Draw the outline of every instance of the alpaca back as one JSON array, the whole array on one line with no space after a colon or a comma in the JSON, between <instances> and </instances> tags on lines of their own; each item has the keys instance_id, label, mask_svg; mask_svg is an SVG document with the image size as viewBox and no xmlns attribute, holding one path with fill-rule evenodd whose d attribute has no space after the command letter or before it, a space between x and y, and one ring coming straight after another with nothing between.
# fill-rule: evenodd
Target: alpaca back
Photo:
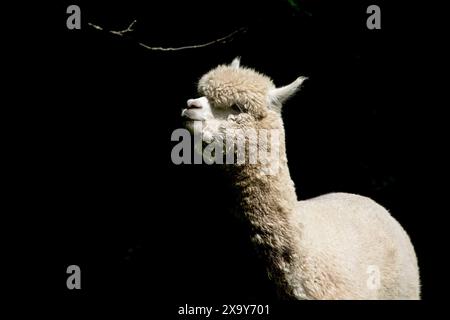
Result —
<instances>
[{"instance_id":1,"label":"alpaca back","mask_svg":"<svg viewBox=\"0 0 450 320\"><path fill-rule=\"evenodd\" d=\"M361 196L343 193L332 193L312 199L298 202L293 218L293 223L300 235L298 242L300 278L306 298L321 299L419 299L420 293L418 267L415 253L408 236L398 222L390 215L388 211L371 199Z\"/></svg>"}]
</instances>

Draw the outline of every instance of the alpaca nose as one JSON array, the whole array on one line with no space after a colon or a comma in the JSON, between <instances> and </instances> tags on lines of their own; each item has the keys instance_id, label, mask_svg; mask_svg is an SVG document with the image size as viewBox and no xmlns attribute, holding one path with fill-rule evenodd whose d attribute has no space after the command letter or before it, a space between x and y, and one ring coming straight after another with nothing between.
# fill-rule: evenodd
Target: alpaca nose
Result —
<instances>
[{"instance_id":1,"label":"alpaca nose","mask_svg":"<svg viewBox=\"0 0 450 320\"><path fill-rule=\"evenodd\" d=\"M187 107L188 109L195 108L202 108L202 105L200 99L189 99L187 102Z\"/></svg>"}]
</instances>

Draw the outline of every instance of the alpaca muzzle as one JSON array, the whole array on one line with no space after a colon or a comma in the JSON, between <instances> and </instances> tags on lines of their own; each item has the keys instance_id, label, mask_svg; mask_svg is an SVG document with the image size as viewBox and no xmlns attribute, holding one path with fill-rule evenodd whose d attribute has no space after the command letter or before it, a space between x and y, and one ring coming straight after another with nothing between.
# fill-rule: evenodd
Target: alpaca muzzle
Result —
<instances>
[{"instance_id":1,"label":"alpaca muzzle","mask_svg":"<svg viewBox=\"0 0 450 320\"><path fill-rule=\"evenodd\" d=\"M187 102L187 108L183 109L181 115L183 117L187 118L191 120L203 121L207 119L208 114L211 114L211 109L207 98L205 97L199 97L201 98L193 99L189 99Z\"/></svg>"}]
</instances>

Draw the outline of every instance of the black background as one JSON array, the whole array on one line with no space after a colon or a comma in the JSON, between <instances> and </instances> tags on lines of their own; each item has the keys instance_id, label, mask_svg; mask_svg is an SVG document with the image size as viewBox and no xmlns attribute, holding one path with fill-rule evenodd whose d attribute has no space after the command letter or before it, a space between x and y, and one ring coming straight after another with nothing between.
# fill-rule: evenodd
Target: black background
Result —
<instances>
[{"instance_id":1,"label":"black background","mask_svg":"<svg viewBox=\"0 0 450 320\"><path fill-rule=\"evenodd\" d=\"M48 17L28 39L36 44L36 54L27 55L32 77L25 79L33 85L29 95L40 102L23 110L24 117L30 124L22 148L20 184L27 196L17 202L17 213L30 208L36 214L29 221L37 235L27 243L46 271L43 289L68 302L95 301L107 297L157 300L172 307L189 302L270 301L274 299L273 289L253 254L243 228L227 213L233 199L220 172L206 165L173 165L169 154L176 143L170 140L172 130L181 127L180 111L187 99L196 96L196 83L200 76L217 65L241 56L241 63L269 75L277 85L285 85L301 75L309 77L301 91L284 106L283 114L286 130L289 165L299 199L337 191L356 193L371 197L387 208L408 232L415 247L421 272L423 300L434 301L440 297L435 223L440 211L434 209L431 195L437 194L439 187L430 180L439 177L435 150L437 121L430 98L425 92L427 73L432 67L429 55L431 36L420 22L423 12L406 3L321 1L306 0L294 6L287 1L132 2L90 1L60 2L47 10ZM248 28L228 42L203 48L170 52L149 51L136 44L140 41L155 46L173 47L203 43L223 36L241 27ZM72 264L80 265L82 272L82 291L69 291L66 287L66 267ZM81 5L82 30L67 30L65 9L71 4ZM378 3L382 12L382 30L367 30L366 7ZM134 18L136 31L123 38L90 28L88 21L110 30L125 29ZM49 31L45 38L38 36L47 27Z\"/></svg>"}]
</instances>

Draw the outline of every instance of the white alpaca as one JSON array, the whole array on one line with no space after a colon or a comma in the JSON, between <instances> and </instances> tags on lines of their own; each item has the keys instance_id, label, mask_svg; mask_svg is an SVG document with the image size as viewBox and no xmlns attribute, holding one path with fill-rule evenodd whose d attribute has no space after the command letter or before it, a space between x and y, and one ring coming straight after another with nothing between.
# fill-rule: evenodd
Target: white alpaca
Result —
<instances>
[{"instance_id":1,"label":"white alpaca","mask_svg":"<svg viewBox=\"0 0 450 320\"><path fill-rule=\"evenodd\" d=\"M303 201L297 201L294 185L290 177L285 151L283 123L280 112L284 102L297 91L304 79L300 78L285 87L276 88L269 78L251 69L241 67L237 58L231 65L222 65L205 74L199 82L200 99L189 99L187 108L183 110L182 116L186 118L186 127L193 129L195 121L203 121L204 142L226 140L226 131L232 129L277 129L280 133L278 160L281 166L275 175L263 174L262 164L223 165L239 195L237 202L237 211L248 223L252 241L266 264L269 277L276 283L280 297L286 299L420 299L419 273L415 252L407 234L387 210L369 198L353 194L333 193Z\"/></svg>"}]
</instances>

